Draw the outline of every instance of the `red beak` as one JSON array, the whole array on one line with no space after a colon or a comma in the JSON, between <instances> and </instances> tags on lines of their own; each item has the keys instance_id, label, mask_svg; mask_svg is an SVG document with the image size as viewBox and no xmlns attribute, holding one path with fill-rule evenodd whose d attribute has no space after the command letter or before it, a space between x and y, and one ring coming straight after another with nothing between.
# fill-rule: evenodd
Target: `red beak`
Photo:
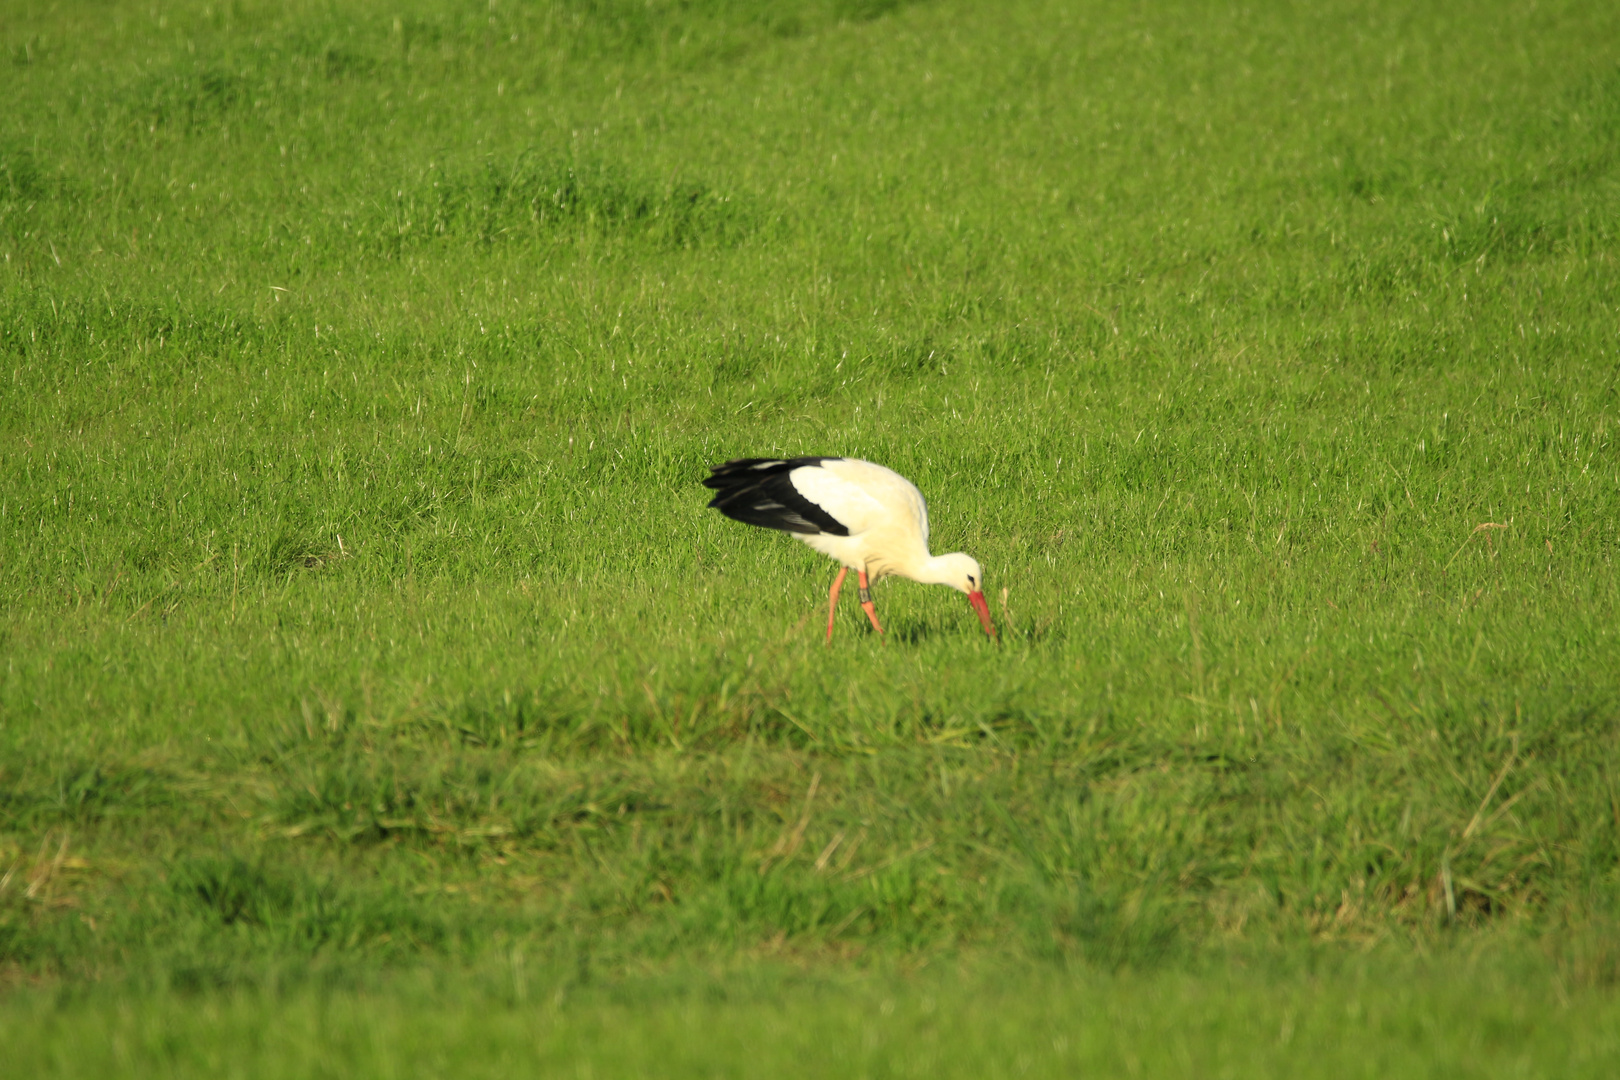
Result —
<instances>
[{"instance_id":1,"label":"red beak","mask_svg":"<svg viewBox=\"0 0 1620 1080\"><path fill-rule=\"evenodd\" d=\"M978 614L981 622L988 636L994 639L996 634L985 598L981 591L973 591L968 594L970 602Z\"/></svg>"}]
</instances>

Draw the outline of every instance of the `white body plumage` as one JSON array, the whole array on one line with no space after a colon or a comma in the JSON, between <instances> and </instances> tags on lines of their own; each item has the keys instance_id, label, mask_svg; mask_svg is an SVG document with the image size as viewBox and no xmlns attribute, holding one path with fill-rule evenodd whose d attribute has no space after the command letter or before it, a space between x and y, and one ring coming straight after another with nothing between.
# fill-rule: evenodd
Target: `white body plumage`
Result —
<instances>
[{"instance_id":1,"label":"white body plumage","mask_svg":"<svg viewBox=\"0 0 1620 1080\"><path fill-rule=\"evenodd\" d=\"M845 571L853 569L860 575L863 605L874 627L882 633L866 590L869 581L892 575L924 583L948 585L967 594L989 635L995 634L982 593L983 575L978 562L963 552L934 557L928 553L928 512L922 493L908 479L885 467L859 459L806 457L791 459L740 459L714 467L705 484L718 492L708 505L737 520L792 533L808 545L843 565L830 593L828 641L831 637L832 613Z\"/></svg>"}]
</instances>

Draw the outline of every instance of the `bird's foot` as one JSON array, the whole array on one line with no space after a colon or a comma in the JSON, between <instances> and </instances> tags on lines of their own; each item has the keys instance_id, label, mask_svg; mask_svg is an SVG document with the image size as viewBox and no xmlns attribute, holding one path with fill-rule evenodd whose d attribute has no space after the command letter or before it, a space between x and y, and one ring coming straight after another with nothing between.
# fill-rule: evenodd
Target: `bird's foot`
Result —
<instances>
[{"instance_id":1,"label":"bird's foot","mask_svg":"<svg viewBox=\"0 0 1620 1080\"><path fill-rule=\"evenodd\" d=\"M862 588L860 592L860 604L876 632L881 636L884 632L875 613L875 606L872 600L868 589Z\"/></svg>"}]
</instances>

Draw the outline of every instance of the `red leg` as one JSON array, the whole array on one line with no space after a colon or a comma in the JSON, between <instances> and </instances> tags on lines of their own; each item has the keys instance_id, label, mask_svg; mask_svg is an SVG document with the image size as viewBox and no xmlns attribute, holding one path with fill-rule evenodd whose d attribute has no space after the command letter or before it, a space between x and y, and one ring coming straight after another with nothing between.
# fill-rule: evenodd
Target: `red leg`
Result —
<instances>
[{"instance_id":1,"label":"red leg","mask_svg":"<svg viewBox=\"0 0 1620 1080\"><path fill-rule=\"evenodd\" d=\"M826 644L830 645L832 639L836 606L842 584L847 574L847 567L841 567L830 589Z\"/></svg>"},{"instance_id":2,"label":"red leg","mask_svg":"<svg viewBox=\"0 0 1620 1080\"><path fill-rule=\"evenodd\" d=\"M871 599L868 584L868 578L865 571L860 571L858 575L860 601L861 605L874 628L879 635L883 634L882 628L875 614L875 607Z\"/></svg>"}]
</instances>

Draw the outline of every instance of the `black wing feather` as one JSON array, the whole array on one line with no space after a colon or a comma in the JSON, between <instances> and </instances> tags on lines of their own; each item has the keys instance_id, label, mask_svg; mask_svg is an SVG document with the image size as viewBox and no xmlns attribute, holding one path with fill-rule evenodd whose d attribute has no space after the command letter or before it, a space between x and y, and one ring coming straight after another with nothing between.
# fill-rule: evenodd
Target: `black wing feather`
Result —
<instances>
[{"instance_id":1,"label":"black wing feather","mask_svg":"<svg viewBox=\"0 0 1620 1080\"><path fill-rule=\"evenodd\" d=\"M736 459L711 468L711 475L702 482L718 492L708 505L735 520L758 526L807 535L824 533L841 536L849 535L847 527L817 504L804 497L791 482L790 474L797 468L819 466L824 461L842 459L823 457L800 457L792 459Z\"/></svg>"}]
</instances>

